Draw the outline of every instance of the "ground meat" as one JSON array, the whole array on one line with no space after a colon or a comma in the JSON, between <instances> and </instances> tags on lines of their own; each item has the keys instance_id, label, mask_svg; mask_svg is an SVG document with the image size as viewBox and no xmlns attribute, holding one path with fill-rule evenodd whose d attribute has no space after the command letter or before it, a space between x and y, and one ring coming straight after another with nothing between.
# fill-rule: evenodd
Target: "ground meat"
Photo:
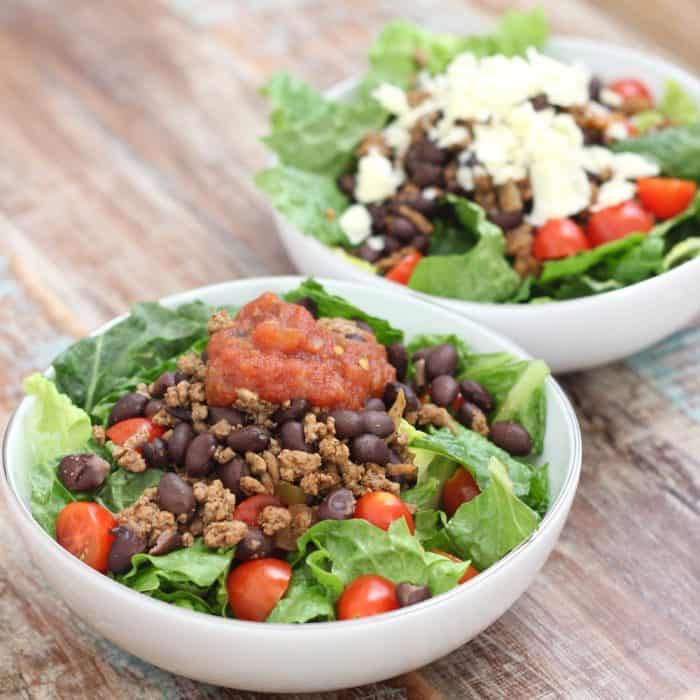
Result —
<instances>
[{"instance_id":1,"label":"ground meat","mask_svg":"<svg viewBox=\"0 0 700 700\"><path fill-rule=\"evenodd\" d=\"M280 481L280 475L279 466L277 458L274 453L268 449L261 454L266 464L268 473L274 485L275 484Z\"/></svg>"},{"instance_id":2,"label":"ground meat","mask_svg":"<svg viewBox=\"0 0 700 700\"><path fill-rule=\"evenodd\" d=\"M218 522L231 519L236 503L236 497L232 492L225 488L220 480L216 479L209 483L202 481L195 483L193 487L195 499L200 506L199 510L199 514L205 526L213 522Z\"/></svg>"},{"instance_id":3,"label":"ground meat","mask_svg":"<svg viewBox=\"0 0 700 700\"><path fill-rule=\"evenodd\" d=\"M141 454L135 449L129 448L124 446L114 445L112 448L112 454L118 465L128 471L135 473L141 473L147 468L147 464Z\"/></svg>"},{"instance_id":4,"label":"ground meat","mask_svg":"<svg viewBox=\"0 0 700 700\"><path fill-rule=\"evenodd\" d=\"M155 424L159 426L168 428L176 426L177 421L167 410L163 408L156 413L152 416L151 421Z\"/></svg>"},{"instance_id":5,"label":"ground meat","mask_svg":"<svg viewBox=\"0 0 700 700\"><path fill-rule=\"evenodd\" d=\"M264 424L272 413L277 409L272 403L262 400L257 393L244 388L239 388L236 392L235 406L245 412L252 416L257 424Z\"/></svg>"},{"instance_id":6,"label":"ground meat","mask_svg":"<svg viewBox=\"0 0 700 700\"><path fill-rule=\"evenodd\" d=\"M416 249L410 246L406 246L399 249L390 255L380 259L376 263L376 267L381 271L387 271L394 267L406 257L411 254L415 253Z\"/></svg>"},{"instance_id":7,"label":"ground meat","mask_svg":"<svg viewBox=\"0 0 700 700\"><path fill-rule=\"evenodd\" d=\"M417 475L417 469L416 465L409 463L399 463L397 464L388 464L386 467L386 471L389 475L397 477L404 477L410 480L414 480Z\"/></svg>"},{"instance_id":8,"label":"ground meat","mask_svg":"<svg viewBox=\"0 0 700 700\"><path fill-rule=\"evenodd\" d=\"M212 315L207 324L207 329L210 335L212 335L220 331L233 327L235 323L226 310L219 310Z\"/></svg>"},{"instance_id":9,"label":"ground meat","mask_svg":"<svg viewBox=\"0 0 700 700\"><path fill-rule=\"evenodd\" d=\"M280 452L278 459L280 475L284 481L294 482L305 475L319 469L322 460L321 455L298 450L291 450L285 449Z\"/></svg>"},{"instance_id":10,"label":"ground meat","mask_svg":"<svg viewBox=\"0 0 700 700\"><path fill-rule=\"evenodd\" d=\"M106 435L105 430L102 426L98 425L94 425L92 428L92 437L99 445L104 445L106 441Z\"/></svg>"},{"instance_id":11,"label":"ground meat","mask_svg":"<svg viewBox=\"0 0 700 700\"><path fill-rule=\"evenodd\" d=\"M366 465L365 473L360 484L370 491L386 491L398 496L400 492L400 485L388 479L385 474L385 470L379 465L370 463Z\"/></svg>"},{"instance_id":12,"label":"ground meat","mask_svg":"<svg viewBox=\"0 0 700 700\"><path fill-rule=\"evenodd\" d=\"M313 525L316 520L316 516L313 509L303 504L294 504L289 506L288 511L290 515L291 521L286 528L276 533L275 540L276 546L287 551L295 551L297 548L297 540L303 534Z\"/></svg>"},{"instance_id":13,"label":"ground meat","mask_svg":"<svg viewBox=\"0 0 700 700\"><path fill-rule=\"evenodd\" d=\"M203 533L203 539L205 546L212 548L227 548L236 545L246 536L248 528L244 522L237 520L230 520L222 522L213 522L205 526Z\"/></svg>"},{"instance_id":14,"label":"ground meat","mask_svg":"<svg viewBox=\"0 0 700 700\"><path fill-rule=\"evenodd\" d=\"M116 515L117 522L130 529L138 536L146 542L149 547L154 546L159 537L165 532L176 530L175 518L172 513L160 510L157 504L157 488L147 488L136 502Z\"/></svg>"},{"instance_id":15,"label":"ground meat","mask_svg":"<svg viewBox=\"0 0 700 700\"><path fill-rule=\"evenodd\" d=\"M181 407L188 406L190 402L189 396L190 382L186 380L182 380L177 385L169 387L167 389L164 396L164 400L167 406L172 407Z\"/></svg>"},{"instance_id":16,"label":"ground meat","mask_svg":"<svg viewBox=\"0 0 700 700\"><path fill-rule=\"evenodd\" d=\"M209 428L210 432L220 439L225 439L232 431L232 427L226 419L222 419Z\"/></svg>"},{"instance_id":17,"label":"ground meat","mask_svg":"<svg viewBox=\"0 0 700 700\"><path fill-rule=\"evenodd\" d=\"M291 525L292 517L289 511L286 507L282 507L271 505L265 507L261 512L258 519L260 526L264 533L271 536Z\"/></svg>"},{"instance_id":18,"label":"ground meat","mask_svg":"<svg viewBox=\"0 0 700 700\"><path fill-rule=\"evenodd\" d=\"M201 381L205 380L206 374L206 365L202 360L200 356L194 353L189 353L178 358L177 365L180 371Z\"/></svg>"},{"instance_id":19,"label":"ground meat","mask_svg":"<svg viewBox=\"0 0 700 700\"><path fill-rule=\"evenodd\" d=\"M339 467L341 467L349 462L350 451L348 445L333 437L325 437L320 441L318 449L323 462Z\"/></svg>"},{"instance_id":20,"label":"ground meat","mask_svg":"<svg viewBox=\"0 0 700 700\"><path fill-rule=\"evenodd\" d=\"M486 437L489 435L489 428L488 421L485 415L481 410L477 408L473 413L471 429L472 430Z\"/></svg>"},{"instance_id":21,"label":"ground meat","mask_svg":"<svg viewBox=\"0 0 700 700\"><path fill-rule=\"evenodd\" d=\"M241 491L248 496L259 494L263 494L267 492L265 487L257 478L246 475L241 477L240 484Z\"/></svg>"},{"instance_id":22,"label":"ground meat","mask_svg":"<svg viewBox=\"0 0 700 700\"><path fill-rule=\"evenodd\" d=\"M206 404L200 403L192 403L192 417L194 421L202 422L205 421L208 415L208 408Z\"/></svg>"},{"instance_id":23,"label":"ground meat","mask_svg":"<svg viewBox=\"0 0 700 700\"><path fill-rule=\"evenodd\" d=\"M319 422L313 413L309 413L304 417L303 424L305 443L312 444L329 435L335 435L335 424L333 418L328 418L326 422Z\"/></svg>"},{"instance_id":24,"label":"ground meat","mask_svg":"<svg viewBox=\"0 0 700 700\"><path fill-rule=\"evenodd\" d=\"M235 451L229 447L217 446L214 455L214 460L220 464L224 464L232 460L235 456Z\"/></svg>"},{"instance_id":25,"label":"ground meat","mask_svg":"<svg viewBox=\"0 0 700 700\"><path fill-rule=\"evenodd\" d=\"M360 496L364 494L367 490L361 483L365 473L364 466L349 462L340 466L340 471L343 483L345 487L352 491L353 495Z\"/></svg>"},{"instance_id":26,"label":"ground meat","mask_svg":"<svg viewBox=\"0 0 700 700\"><path fill-rule=\"evenodd\" d=\"M263 456L252 452L245 453L245 458L250 468L252 474L257 477L267 472L267 463Z\"/></svg>"},{"instance_id":27,"label":"ground meat","mask_svg":"<svg viewBox=\"0 0 700 700\"><path fill-rule=\"evenodd\" d=\"M337 473L327 472L320 472L316 471L305 474L299 484L302 490L307 494L312 496L316 496L325 491L332 489L340 484L340 478Z\"/></svg>"},{"instance_id":28,"label":"ground meat","mask_svg":"<svg viewBox=\"0 0 700 700\"><path fill-rule=\"evenodd\" d=\"M409 219L420 232L426 235L431 235L434 230L434 225L424 216L420 213L406 205L399 205L398 210L399 214L407 219Z\"/></svg>"},{"instance_id":29,"label":"ground meat","mask_svg":"<svg viewBox=\"0 0 700 700\"><path fill-rule=\"evenodd\" d=\"M431 403L426 403L419 408L417 421L419 425L434 425L438 427L448 427L452 432L456 434L456 430L454 421L452 417L446 409Z\"/></svg>"}]
</instances>

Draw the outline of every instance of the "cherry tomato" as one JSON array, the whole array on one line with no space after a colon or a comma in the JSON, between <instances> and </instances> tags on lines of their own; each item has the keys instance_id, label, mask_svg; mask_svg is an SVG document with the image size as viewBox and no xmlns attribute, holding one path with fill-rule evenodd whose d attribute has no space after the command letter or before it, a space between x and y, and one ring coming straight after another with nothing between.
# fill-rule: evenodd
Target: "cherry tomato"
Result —
<instances>
[{"instance_id":1,"label":"cherry tomato","mask_svg":"<svg viewBox=\"0 0 700 700\"><path fill-rule=\"evenodd\" d=\"M632 78L627 78L614 81L608 85L608 88L619 95L623 100L630 99L644 99L653 104L653 96L649 88L640 80Z\"/></svg>"},{"instance_id":2,"label":"cherry tomato","mask_svg":"<svg viewBox=\"0 0 700 700\"><path fill-rule=\"evenodd\" d=\"M386 279L405 285L407 285L414 270L422 258L423 256L420 252L417 251L410 253L405 257L385 275Z\"/></svg>"},{"instance_id":3,"label":"cherry tomato","mask_svg":"<svg viewBox=\"0 0 700 700\"><path fill-rule=\"evenodd\" d=\"M337 607L339 620L347 620L365 617L391 611L400 608L396 595L396 586L389 580L377 575L363 575L351 582L345 589L339 598Z\"/></svg>"},{"instance_id":4,"label":"cherry tomato","mask_svg":"<svg viewBox=\"0 0 700 700\"><path fill-rule=\"evenodd\" d=\"M637 185L638 196L643 206L655 216L660 219L670 218L684 211L693 199L697 190L697 184L692 181L679 179L655 177L656 178L646 178L638 180Z\"/></svg>"},{"instance_id":5,"label":"cherry tomato","mask_svg":"<svg viewBox=\"0 0 700 700\"><path fill-rule=\"evenodd\" d=\"M596 246L622 238L632 233L642 233L647 232L654 226L654 220L651 214L640 206L636 201L630 200L620 204L600 210L591 214L586 228L591 245Z\"/></svg>"},{"instance_id":6,"label":"cherry tomato","mask_svg":"<svg viewBox=\"0 0 700 700\"><path fill-rule=\"evenodd\" d=\"M590 244L583 230L572 219L551 219L538 229L535 235L533 253L538 260L545 260L563 258L590 248Z\"/></svg>"},{"instance_id":7,"label":"cherry tomato","mask_svg":"<svg viewBox=\"0 0 700 700\"><path fill-rule=\"evenodd\" d=\"M406 520L411 535L415 530L412 515L404 502L399 497L387 492L378 491L365 494L357 502L353 517L366 520L383 530L387 530L392 522L402 517Z\"/></svg>"},{"instance_id":8,"label":"cherry tomato","mask_svg":"<svg viewBox=\"0 0 700 700\"><path fill-rule=\"evenodd\" d=\"M442 494L442 499L444 507L448 517L452 517L457 510L462 504L471 500L480 494L480 490L476 482L471 474L466 468L458 467L452 477L444 483Z\"/></svg>"},{"instance_id":9,"label":"cherry tomato","mask_svg":"<svg viewBox=\"0 0 700 700\"><path fill-rule=\"evenodd\" d=\"M257 526L260 513L265 507L270 505L281 506L282 502L275 496L264 494L256 494L242 501L235 509L233 515L234 519L240 520L251 526Z\"/></svg>"},{"instance_id":10,"label":"cherry tomato","mask_svg":"<svg viewBox=\"0 0 700 700\"><path fill-rule=\"evenodd\" d=\"M87 564L98 571L106 574L109 553L115 537L109 530L116 527L118 523L110 512L98 504L90 502L72 502L65 506L58 514L55 525L56 539L61 546Z\"/></svg>"},{"instance_id":11,"label":"cherry tomato","mask_svg":"<svg viewBox=\"0 0 700 700\"><path fill-rule=\"evenodd\" d=\"M239 619L260 622L265 621L288 588L292 573L290 564L283 560L272 558L265 558L244 562L232 570L227 579L227 590L229 603L234 614Z\"/></svg>"},{"instance_id":12,"label":"cherry tomato","mask_svg":"<svg viewBox=\"0 0 700 700\"><path fill-rule=\"evenodd\" d=\"M465 572L458 582L460 584L464 583L472 578L476 576L480 573L477 569L470 565L469 565ZM458 563L464 561L446 551L435 549L430 551L434 552L432 553L438 554L447 558L454 562Z\"/></svg>"},{"instance_id":13,"label":"cherry tomato","mask_svg":"<svg viewBox=\"0 0 700 700\"><path fill-rule=\"evenodd\" d=\"M122 445L138 431L144 426L148 428L149 433L148 442L150 442L156 438L162 436L166 430L163 427L155 424L147 418L141 418L137 417L124 420L117 423L106 430L106 435L109 440L118 445Z\"/></svg>"}]
</instances>

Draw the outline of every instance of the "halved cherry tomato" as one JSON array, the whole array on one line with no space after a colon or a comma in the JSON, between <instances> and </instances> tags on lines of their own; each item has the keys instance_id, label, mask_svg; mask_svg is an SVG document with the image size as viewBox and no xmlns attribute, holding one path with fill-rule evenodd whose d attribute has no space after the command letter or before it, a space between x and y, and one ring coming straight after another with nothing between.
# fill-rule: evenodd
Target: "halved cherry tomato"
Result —
<instances>
[{"instance_id":1,"label":"halved cherry tomato","mask_svg":"<svg viewBox=\"0 0 700 700\"><path fill-rule=\"evenodd\" d=\"M416 251L407 255L394 267L385 275L386 279L405 285L407 285L414 270L422 258L423 256L420 252Z\"/></svg>"},{"instance_id":2,"label":"halved cherry tomato","mask_svg":"<svg viewBox=\"0 0 700 700\"><path fill-rule=\"evenodd\" d=\"M106 435L109 440L118 445L122 445L138 431L144 426L149 430L148 443L156 438L160 437L164 434L165 430L162 426L157 425L148 419L136 417L124 420L117 423L106 430Z\"/></svg>"},{"instance_id":3,"label":"halved cherry tomato","mask_svg":"<svg viewBox=\"0 0 700 700\"><path fill-rule=\"evenodd\" d=\"M572 219L551 219L538 229L535 235L533 250L534 256L539 260L546 260L564 258L590 248L590 244L583 230Z\"/></svg>"},{"instance_id":4,"label":"halved cherry tomato","mask_svg":"<svg viewBox=\"0 0 700 700\"><path fill-rule=\"evenodd\" d=\"M345 589L339 598L337 607L339 620L346 620L369 616L398 609L399 605L396 595L396 586L389 580L377 575L363 575L351 582Z\"/></svg>"},{"instance_id":5,"label":"halved cherry tomato","mask_svg":"<svg viewBox=\"0 0 700 700\"><path fill-rule=\"evenodd\" d=\"M392 522L402 517L406 520L409 530L413 535L415 530L412 515L404 502L399 497L387 492L378 491L365 494L357 502L353 517L366 520L383 530L387 530Z\"/></svg>"},{"instance_id":6,"label":"halved cherry tomato","mask_svg":"<svg viewBox=\"0 0 700 700\"><path fill-rule=\"evenodd\" d=\"M476 576L480 573L477 569L470 565L469 565L465 572L458 582L460 584L464 583L472 578ZM443 550L434 549L430 550L435 554L438 554L447 558L454 562L458 563L464 561L457 557Z\"/></svg>"},{"instance_id":7,"label":"halved cherry tomato","mask_svg":"<svg viewBox=\"0 0 700 700\"><path fill-rule=\"evenodd\" d=\"M445 482L442 492L442 499L446 514L451 518L459 507L479 495L480 491L479 487L470 472L465 468L460 466L456 470L453 476Z\"/></svg>"},{"instance_id":8,"label":"halved cherry tomato","mask_svg":"<svg viewBox=\"0 0 700 700\"><path fill-rule=\"evenodd\" d=\"M630 200L617 205L592 213L588 221L587 232L590 241L593 246L598 246L605 243L623 238L632 233L646 233L654 226L654 217L634 200Z\"/></svg>"},{"instance_id":9,"label":"halved cherry tomato","mask_svg":"<svg viewBox=\"0 0 700 700\"><path fill-rule=\"evenodd\" d=\"M660 219L670 218L684 211L693 199L697 190L697 185L694 181L680 179L655 177L640 179L637 183L638 196L643 206L655 216Z\"/></svg>"},{"instance_id":10,"label":"halved cherry tomato","mask_svg":"<svg viewBox=\"0 0 700 700\"><path fill-rule=\"evenodd\" d=\"M115 538L110 530L116 527L118 523L111 513L100 505L90 502L72 502L65 506L58 514L55 525L56 539L61 546L91 567L103 573L107 573L107 565L109 553Z\"/></svg>"},{"instance_id":11,"label":"halved cherry tomato","mask_svg":"<svg viewBox=\"0 0 700 700\"><path fill-rule=\"evenodd\" d=\"M631 78L624 78L612 82L607 86L610 90L616 93L625 100L641 98L653 103L653 96L650 90L645 83L637 79Z\"/></svg>"},{"instance_id":12,"label":"halved cherry tomato","mask_svg":"<svg viewBox=\"0 0 700 700\"><path fill-rule=\"evenodd\" d=\"M272 558L264 558L245 562L241 564L232 570L227 579L227 589L229 604L234 614L238 619L261 622L265 621L288 588L292 573L290 564L283 560Z\"/></svg>"},{"instance_id":13,"label":"halved cherry tomato","mask_svg":"<svg viewBox=\"0 0 700 700\"><path fill-rule=\"evenodd\" d=\"M267 506L281 506L282 502L275 496L264 494L256 494L242 501L235 509L233 515L234 519L243 521L250 526L257 526L260 513Z\"/></svg>"}]
</instances>

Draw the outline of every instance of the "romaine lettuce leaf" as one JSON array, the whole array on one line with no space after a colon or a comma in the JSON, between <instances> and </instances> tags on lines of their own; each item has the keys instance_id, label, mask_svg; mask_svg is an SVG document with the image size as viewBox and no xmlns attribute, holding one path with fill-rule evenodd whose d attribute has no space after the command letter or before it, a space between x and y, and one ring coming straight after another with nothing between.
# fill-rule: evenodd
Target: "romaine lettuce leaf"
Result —
<instances>
[{"instance_id":1,"label":"romaine lettuce leaf","mask_svg":"<svg viewBox=\"0 0 700 700\"><path fill-rule=\"evenodd\" d=\"M422 474L419 474L418 482L413 488L401 492L401 497L405 502L415 505L418 509L418 513L426 509L434 509L438 507L444 483L451 477L458 465L453 459L440 455L436 455Z\"/></svg>"},{"instance_id":2,"label":"romaine lettuce leaf","mask_svg":"<svg viewBox=\"0 0 700 700\"><path fill-rule=\"evenodd\" d=\"M488 220L484 211L479 205L464 198L448 195L445 199L453 205L457 217L466 230L478 236L478 242L466 253L459 255L431 255L423 258L416 267L409 281L409 287L418 291L445 297L466 300L488 302L504 301L513 296L520 286L520 278L504 256L504 238L502 230Z\"/></svg>"},{"instance_id":3,"label":"romaine lettuce leaf","mask_svg":"<svg viewBox=\"0 0 700 700\"><path fill-rule=\"evenodd\" d=\"M160 470L151 467L140 473L130 472L119 467L111 473L103 485L95 495L95 500L112 512L116 513L133 504L141 495L145 489L158 485L163 474Z\"/></svg>"},{"instance_id":4,"label":"romaine lettuce leaf","mask_svg":"<svg viewBox=\"0 0 700 700\"><path fill-rule=\"evenodd\" d=\"M666 83L664 93L660 102L659 101L658 109L663 115L676 124L686 125L696 122L700 119L700 113L696 101L688 94L676 80L668 80Z\"/></svg>"},{"instance_id":5,"label":"romaine lettuce leaf","mask_svg":"<svg viewBox=\"0 0 700 700\"><path fill-rule=\"evenodd\" d=\"M341 297L328 293L321 284L312 279L307 279L297 288L284 295L284 299L289 302L295 302L306 297L310 298L316 303L320 317L336 317L363 321L372 327L378 342L385 345L400 342L403 338L403 332L392 327L388 321L368 314Z\"/></svg>"},{"instance_id":6,"label":"romaine lettuce leaf","mask_svg":"<svg viewBox=\"0 0 700 700\"><path fill-rule=\"evenodd\" d=\"M288 166L276 166L258 173L255 179L257 186L268 194L272 204L282 215L302 232L309 235L328 245L348 244L347 239L338 222L338 215L347 208L348 201L338 188L334 179L327 175L309 172ZM329 211L336 213L329 219Z\"/></svg>"},{"instance_id":7,"label":"romaine lettuce leaf","mask_svg":"<svg viewBox=\"0 0 700 700\"><path fill-rule=\"evenodd\" d=\"M491 480L477 497L461 505L443 529L439 529L426 543L426 547L444 549L464 559L471 560L479 570L486 569L528 538L539 526L540 516L516 496L505 466L497 458L492 458L487 465Z\"/></svg>"},{"instance_id":8,"label":"romaine lettuce leaf","mask_svg":"<svg viewBox=\"0 0 700 700\"><path fill-rule=\"evenodd\" d=\"M275 607L266 621L280 623L303 623L313 621L331 621L335 619L334 599L328 591L315 578L308 567L302 566L293 571L289 587L284 596Z\"/></svg>"},{"instance_id":9,"label":"romaine lettuce leaf","mask_svg":"<svg viewBox=\"0 0 700 700\"><path fill-rule=\"evenodd\" d=\"M684 240L675 245L664 258L663 263L663 270L666 271L684 262L686 262L696 257L700 256L700 237L692 237Z\"/></svg>"}]
</instances>

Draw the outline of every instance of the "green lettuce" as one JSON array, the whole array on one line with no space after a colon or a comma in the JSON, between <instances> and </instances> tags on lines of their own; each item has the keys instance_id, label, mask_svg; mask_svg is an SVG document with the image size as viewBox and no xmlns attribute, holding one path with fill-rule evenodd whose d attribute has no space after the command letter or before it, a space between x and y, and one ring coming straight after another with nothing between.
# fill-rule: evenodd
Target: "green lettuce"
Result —
<instances>
[{"instance_id":1,"label":"green lettuce","mask_svg":"<svg viewBox=\"0 0 700 700\"><path fill-rule=\"evenodd\" d=\"M266 621L278 623L302 623L314 621L330 621L335 619L334 599L324 587L315 578L309 567L303 566L294 569L289 586L284 596L275 607Z\"/></svg>"},{"instance_id":2,"label":"green lettuce","mask_svg":"<svg viewBox=\"0 0 700 700\"><path fill-rule=\"evenodd\" d=\"M426 538L426 547L443 549L463 559L471 560L479 570L486 569L524 541L538 528L540 516L516 496L505 466L496 458L489 460L488 468L490 479L489 483L477 497L461 505L442 529L435 515L425 519L422 524L421 537Z\"/></svg>"},{"instance_id":3,"label":"green lettuce","mask_svg":"<svg viewBox=\"0 0 700 700\"><path fill-rule=\"evenodd\" d=\"M145 489L157 486L163 474L160 470L151 467L140 473L135 473L119 468L115 469L95 495L95 500L109 510L116 513L133 504L141 495Z\"/></svg>"},{"instance_id":4,"label":"green lettuce","mask_svg":"<svg viewBox=\"0 0 700 700\"><path fill-rule=\"evenodd\" d=\"M686 262L696 257L700 256L700 236L683 240L674 246L664 258L663 263L663 270L666 271L684 262Z\"/></svg>"},{"instance_id":5,"label":"green lettuce","mask_svg":"<svg viewBox=\"0 0 700 700\"><path fill-rule=\"evenodd\" d=\"M652 129L663 124L668 120L675 125L687 125L696 122L700 119L700 112L695 101L681 86L677 81L668 80L665 86L664 93L657 107L635 115L634 121L640 134L643 134Z\"/></svg>"},{"instance_id":6,"label":"green lettuce","mask_svg":"<svg viewBox=\"0 0 700 700\"><path fill-rule=\"evenodd\" d=\"M419 514L424 510L432 510L439 506L442 489L446 481L454 474L457 464L454 459L440 455L435 455L423 473L419 473L419 479L415 486L402 492L401 497L405 502L415 505Z\"/></svg>"},{"instance_id":7,"label":"green lettuce","mask_svg":"<svg viewBox=\"0 0 700 700\"><path fill-rule=\"evenodd\" d=\"M445 199L453 205L458 220L468 233L478 237L478 241L470 250L460 255L431 255L423 258L416 267L409 281L409 287L418 291L443 297L474 301L489 302L505 301L514 295L520 286L520 278L504 256L504 236L502 230L487 219L484 211L479 205L464 198L448 195Z\"/></svg>"},{"instance_id":8,"label":"green lettuce","mask_svg":"<svg viewBox=\"0 0 700 700\"><path fill-rule=\"evenodd\" d=\"M284 299L289 302L295 302L306 297L312 299L317 305L319 316L324 317L336 317L363 321L371 326L379 343L386 345L403 341L403 332L391 326L388 321L368 314L341 297L328 293L321 284L312 279L307 279L297 288L284 295Z\"/></svg>"}]
</instances>

